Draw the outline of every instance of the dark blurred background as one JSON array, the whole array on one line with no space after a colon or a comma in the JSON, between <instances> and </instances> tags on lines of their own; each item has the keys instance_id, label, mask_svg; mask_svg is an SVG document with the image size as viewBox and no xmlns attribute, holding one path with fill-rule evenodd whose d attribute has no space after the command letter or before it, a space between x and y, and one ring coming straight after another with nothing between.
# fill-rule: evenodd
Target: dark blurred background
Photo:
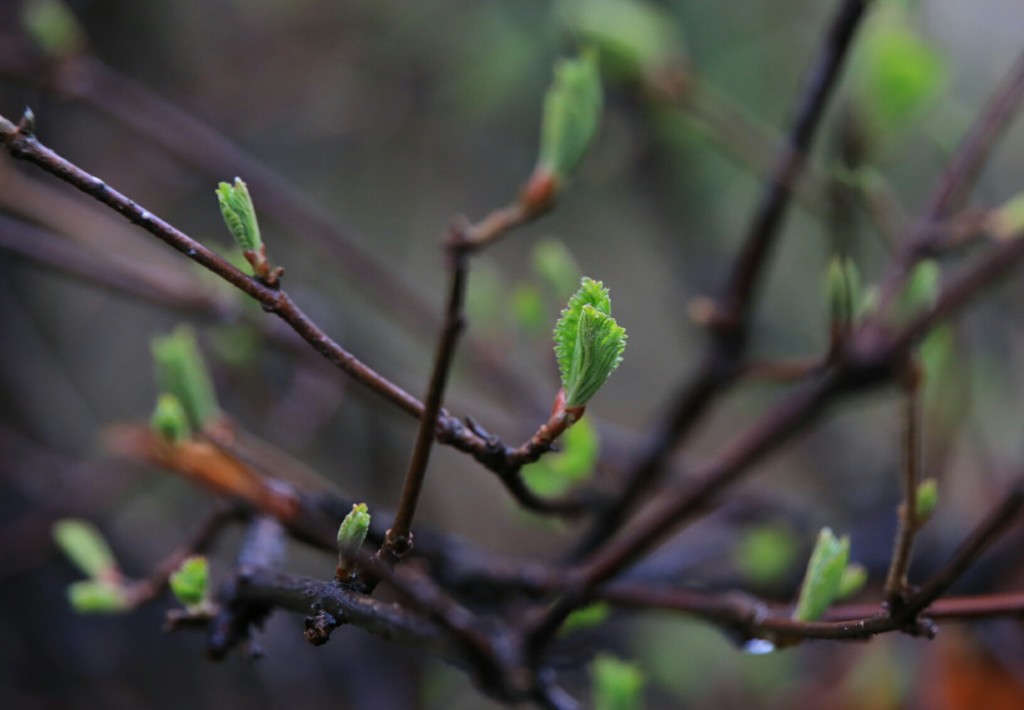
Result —
<instances>
[{"instance_id":1,"label":"dark blurred background","mask_svg":"<svg viewBox=\"0 0 1024 710\"><path fill-rule=\"evenodd\" d=\"M53 2L0 3L0 113L14 120L30 105L42 141L216 251L232 252L212 190L237 174L250 182L272 260L286 267L285 286L303 308L350 351L412 393L423 394L446 276L439 241L456 214L477 218L513 199L536 161L541 105L555 59L575 53L572 3L533 0L412 3L310 0L68 0L78 27L62 25ZM310 354L259 343L252 306L153 239L43 173L2 155L0 163L0 328L0 707L476 707L487 705L458 671L348 628L318 649L301 640L301 618L277 613L260 639L266 660L207 662L198 633L160 634L167 599L126 616L77 616L68 610L64 588L79 575L50 542L53 520L72 514L98 523L128 574L143 576L213 508L208 494L162 472L113 460L103 454L100 434L114 422L147 419L156 395L148 342L183 321L197 327L224 409L248 430L287 451L371 506L395 506L415 422L351 384ZM630 333L625 362L587 410L599 429L609 481L696 361L704 339L688 315L691 300L719 289L803 76L835 1L677 0L650 4L672 42L671 65L684 71L696 98L672 104L651 95L651 76L609 63L602 129L555 213L513 234L473 263L468 336L447 403L511 442L521 441L542 421L558 383L548 335L564 298L537 273L536 244L564 244L581 271L610 286L617 319ZM802 357L821 352L828 341L820 277L832 252L852 253L868 284L883 272L889 239L900 239L972 118L1020 53L1024 8L1017 0L878 0L817 141L811 180L804 182L758 307L753 348L757 358ZM944 628L935 644L892 637L854 645L815 644L765 656L745 655L713 629L665 614L615 617L587 638L643 665L650 707L811 707L824 698L847 707L942 707L950 668L976 668L991 688L1019 695L1024 644L1017 621ZM808 546L822 524L852 534L853 556L872 572L866 599L876 599L895 524L899 422L890 391L855 401L763 466L723 512L671 542L636 573L674 570L680 579L727 587L750 583L749 534L771 530L788 560L762 589L782 600L792 597ZM928 384L927 474L940 479L940 509L921 538L915 578L935 568L1020 469L1024 290L1018 279L992 292L984 305L953 325L942 375ZM488 473L443 446L433 456L421 520L506 554L555 558L572 543L574 528L521 514ZM711 454L778 396L776 385L742 386L714 410L686 455ZM971 204L997 208L1024 187L1024 130L1018 125L994 153ZM54 243L145 276L152 299L101 286L107 271L87 260L78 277L44 265L16 245ZM1012 589L1021 535L1018 529L959 590ZM330 577L334 562L294 546L289 570ZM233 533L212 552L214 573L230 571L240 536ZM328 224L384 270L378 275L335 247ZM882 201L877 211L852 184Z\"/></svg>"}]
</instances>

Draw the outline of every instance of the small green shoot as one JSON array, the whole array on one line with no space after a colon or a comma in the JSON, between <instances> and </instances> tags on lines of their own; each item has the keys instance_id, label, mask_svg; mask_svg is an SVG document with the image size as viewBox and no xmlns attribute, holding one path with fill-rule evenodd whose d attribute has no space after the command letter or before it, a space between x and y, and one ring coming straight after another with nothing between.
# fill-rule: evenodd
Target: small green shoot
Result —
<instances>
[{"instance_id":1,"label":"small green shoot","mask_svg":"<svg viewBox=\"0 0 1024 710\"><path fill-rule=\"evenodd\" d=\"M554 79L545 97L542 123L540 152L537 171L553 174L558 181L564 182L573 172L585 153L597 129L602 112L603 96L596 52L585 51L578 58L562 60L554 67Z\"/></svg>"},{"instance_id":2,"label":"small green shoot","mask_svg":"<svg viewBox=\"0 0 1024 710\"><path fill-rule=\"evenodd\" d=\"M338 558L337 576L339 580L344 580L355 566L359 551L368 534L371 518L366 503L353 504L351 511L346 516L339 527L337 536Z\"/></svg>"},{"instance_id":3,"label":"small green shoot","mask_svg":"<svg viewBox=\"0 0 1024 710\"><path fill-rule=\"evenodd\" d=\"M822 529L817 538L816 543L808 564L796 607L791 618L797 621L814 621L821 617L837 596L848 560L850 543L847 535L837 539L828 527Z\"/></svg>"},{"instance_id":4,"label":"small green shoot","mask_svg":"<svg viewBox=\"0 0 1024 710\"><path fill-rule=\"evenodd\" d=\"M560 630L560 634L566 634L598 626L606 620L610 614L610 608L608 604L604 602L595 602L574 611L567 617Z\"/></svg>"},{"instance_id":5,"label":"small green shoot","mask_svg":"<svg viewBox=\"0 0 1024 710\"><path fill-rule=\"evenodd\" d=\"M22 24L26 32L46 54L53 58L64 58L79 53L86 45L86 36L77 18L65 2L58 0L28 0L22 7Z\"/></svg>"},{"instance_id":6,"label":"small green shoot","mask_svg":"<svg viewBox=\"0 0 1024 710\"><path fill-rule=\"evenodd\" d=\"M601 282L584 277L579 290L570 300L554 330L555 351L566 396L565 408L582 408L605 382L621 362L626 343L626 332L611 316L611 306L608 291Z\"/></svg>"},{"instance_id":7,"label":"small green shoot","mask_svg":"<svg viewBox=\"0 0 1024 710\"><path fill-rule=\"evenodd\" d=\"M254 205L245 183L240 178L236 177L233 184L223 182L219 183L216 192L224 221L236 242L243 251L259 251L263 245Z\"/></svg>"},{"instance_id":8,"label":"small green shoot","mask_svg":"<svg viewBox=\"0 0 1024 710\"><path fill-rule=\"evenodd\" d=\"M78 613L86 614L119 613L128 610L131 606L123 587L116 583L94 579L73 582L67 589L68 600L73 609Z\"/></svg>"},{"instance_id":9,"label":"small green shoot","mask_svg":"<svg viewBox=\"0 0 1024 710\"><path fill-rule=\"evenodd\" d=\"M189 423L193 429L201 430L221 416L211 380L197 345L194 332L187 326L183 325L176 328L171 335L153 337L151 347L154 359L157 383L160 390L177 398L187 415Z\"/></svg>"},{"instance_id":10,"label":"small green shoot","mask_svg":"<svg viewBox=\"0 0 1024 710\"><path fill-rule=\"evenodd\" d=\"M168 581L172 592L179 602L192 612L201 610L209 601L209 566L206 556L192 556L183 561L181 565L170 577Z\"/></svg>"},{"instance_id":11,"label":"small green shoot","mask_svg":"<svg viewBox=\"0 0 1024 710\"><path fill-rule=\"evenodd\" d=\"M916 490L915 507L917 521L919 525L927 521L933 514L938 502L938 484L936 479L932 478L926 478L919 483Z\"/></svg>"},{"instance_id":12,"label":"small green shoot","mask_svg":"<svg viewBox=\"0 0 1024 710\"><path fill-rule=\"evenodd\" d=\"M105 579L118 578L120 575L115 557L101 532L90 522L79 519L63 519L56 522L52 531L55 542L69 560L75 564L83 574L92 579Z\"/></svg>"},{"instance_id":13,"label":"small green shoot","mask_svg":"<svg viewBox=\"0 0 1024 710\"><path fill-rule=\"evenodd\" d=\"M845 599L856 594L863 588L867 581L868 577L867 569L862 564L851 564L846 567L842 574L836 596L836 599Z\"/></svg>"},{"instance_id":14,"label":"small green shoot","mask_svg":"<svg viewBox=\"0 0 1024 710\"><path fill-rule=\"evenodd\" d=\"M178 398L169 393L163 393L159 396L150 420L151 429L166 442L173 445L191 439L191 430L185 410Z\"/></svg>"},{"instance_id":15,"label":"small green shoot","mask_svg":"<svg viewBox=\"0 0 1024 710\"><path fill-rule=\"evenodd\" d=\"M640 710L643 706L642 692L646 681L645 675L636 664L624 661L606 654L596 656L591 668L593 683L593 707L597 710Z\"/></svg>"}]
</instances>

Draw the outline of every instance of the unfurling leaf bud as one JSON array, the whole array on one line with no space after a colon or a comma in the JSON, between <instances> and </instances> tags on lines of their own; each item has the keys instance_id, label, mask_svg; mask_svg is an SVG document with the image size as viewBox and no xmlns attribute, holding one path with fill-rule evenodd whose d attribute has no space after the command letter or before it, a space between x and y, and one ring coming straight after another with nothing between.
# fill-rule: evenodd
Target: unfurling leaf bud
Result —
<instances>
[{"instance_id":1,"label":"unfurling leaf bud","mask_svg":"<svg viewBox=\"0 0 1024 710\"><path fill-rule=\"evenodd\" d=\"M253 203L246 185L240 178L236 177L233 184L223 182L219 183L216 192L224 220L229 230L240 248L244 251L259 251L263 245Z\"/></svg>"},{"instance_id":2,"label":"unfurling leaf bud","mask_svg":"<svg viewBox=\"0 0 1024 710\"><path fill-rule=\"evenodd\" d=\"M93 579L109 579L119 576L118 567L116 560L101 532L91 523L80 519L62 519L55 523L53 530L53 536L56 543L67 557L87 576Z\"/></svg>"},{"instance_id":3,"label":"unfurling leaf bud","mask_svg":"<svg viewBox=\"0 0 1024 710\"><path fill-rule=\"evenodd\" d=\"M868 577L867 569L862 564L850 564L843 572L840 581L838 590L836 596L837 599L845 599L856 594L863 588L867 581Z\"/></svg>"},{"instance_id":4,"label":"unfurling leaf bud","mask_svg":"<svg viewBox=\"0 0 1024 710\"><path fill-rule=\"evenodd\" d=\"M174 596L188 609L194 609L202 606L208 598L208 590L209 568L207 559L202 556L193 556L186 559L177 570L169 578L169 585Z\"/></svg>"},{"instance_id":5,"label":"unfurling leaf bud","mask_svg":"<svg viewBox=\"0 0 1024 710\"><path fill-rule=\"evenodd\" d=\"M159 397L150 420L151 429L165 441L170 444L176 444L191 438L191 430L185 410L178 398L169 393L162 393Z\"/></svg>"},{"instance_id":6,"label":"unfurling leaf bud","mask_svg":"<svg viewBox=\"0 0 1024 710\"><path fill-rule=\"evenodd\" d=\"M538 172L551 173L560 181L567 179L580 161L596 131L601 116L603 100L600 76L596 54L586 50L577 59L563 60L556 64L554 81L545 96Z\"/></svg>"},{"instance_id":7,"label":"unfurling leaf bud","mask_svg":"<svg viewBox=\"0 0 1024 710\"><path fill-rule=\"evenodd\" d=\"M593 707L597 710L634 710L642 706L642 693L646 678L636 664L627 662L606 654L601 654L596 657L592 665L593 691Z\"/></svg>"},{"instance_id":8,"label":"unfurling leaf bud","mask_svg":"<svg viewBox=\"0 0 1024 710\"><path fill-rule=\"evenodd\" d=\"M582 407L595 394L621 362L626 342L625 330L611 317L611 307L608 292L600 282L584 277L579 290L570 300L556 325L554 332L555 351L560 370L566 408Z\"/></svg>"},{"instance_id":9,"label":"unfurling leaf bud","mask_svg":"<svg viewBox=\"0 0 1024 710\"><path fill-rule=\"evenodd\" d=\"M848 535L837 539L829 528L823 528L819 534L807 567L796 607L791 618L797 621L811 621L819 619L835 598L840 590L843 574L847 567L850 545Z\"/></svg>"},{"instance_id":10,"label":"unfurling leaf bud","mask_svg":"<svg viewBox=\"0 0 1024 710\"><path fill-rule=\"evenodd\" d=\"M346 516L339 527L337 536L338 554L338 578L342 579L353 566L362 545L368 533L371 519L367 505L363 503L353 505L352 509Z\"/></svg>"},{"instance_id":11,"label":"unfurling leaf bud","mask_svg":"<svg viewBox=\"0 0 1024 710\"><path fill-rule=\"evenodd\" d=\"M192 329L185 325L177 327L171 335L154 337L150 343L155 364L157 384L160 390L177 398L187 415L189 424L195 429L202 429L220 416L220 412L213 386L198 348Z\"/></svg>"}]
</instances>

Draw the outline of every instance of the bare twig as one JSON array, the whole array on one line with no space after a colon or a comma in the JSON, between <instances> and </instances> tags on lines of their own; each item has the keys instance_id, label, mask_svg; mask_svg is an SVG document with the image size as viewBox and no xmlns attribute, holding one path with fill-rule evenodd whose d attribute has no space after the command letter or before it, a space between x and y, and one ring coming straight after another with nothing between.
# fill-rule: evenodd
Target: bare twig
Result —
<instances>
[{"instance_id":1,"label":"bare twig","mask_svg":"<svg viewBox=\"0 0 1024 710\"><path fill-rule=\"evenodd\" d=\"M890 565L885 584L885 596L890 608L896 608L902 601L907 588L907 576L914 539L922 523L917 511L917 491L919 479L920 429L920 382L921 374L916 363L910 362L903 387L903 417L901 494L903 499L899 509L898 527Z\"/></svg>"},{"instance_id":2,"label":"bare twig","mask_svg":"<svg viewBox=\"0 0 1024 710\"><path fill-rule=\"evenodd\" d=\"M451 369L458 337L464 326L463 309L467 276L467 253L465 249L465 237L459 230L455 229L450 232L447 248L450 261L451 277L444 322L442 326L423 412L395 518L380 551L382 559L393 565L413 547L411 527L435 436L435 423L442 406L444 392Z\"/></svg>"}]
</instances>

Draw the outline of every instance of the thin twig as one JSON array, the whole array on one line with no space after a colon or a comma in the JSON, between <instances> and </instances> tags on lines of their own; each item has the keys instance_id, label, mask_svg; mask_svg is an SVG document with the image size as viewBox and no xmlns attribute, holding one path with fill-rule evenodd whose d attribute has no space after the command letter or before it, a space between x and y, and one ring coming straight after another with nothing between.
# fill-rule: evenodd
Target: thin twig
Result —
<instances>
[{"instance_id":1,"label":"thin twig","mask_svg":"<svg viewBox=\"0 0 1024 710\"><path fill-rule=\"evenodd\" d=\"M885 596L890 608L896 608L901 604L907 588L907 577L914 540L922 522L919 518L917 507L917 491L919 479L920 427L920 373L916 363L910 362L903 387L902 446L901 504L899 508L898 530L894 541L892 557L885 584Z\"/></svg>"},{"instance_id":2,"label":"thin twig","mask_svg":"<svg viewBox=\"0 0 1024 710\"><path fill-rule=\"evenodd\" d=\"M451 231L447 250L450 261L451 277L444 322L442 326L423 412L395 518L380 551L382 559L393 565L412 548L411 526L424 480L432 446L435 439L435 423L442 407L444 393L453 362L458 337L464 326L463 309L466 289L468 256L464 246L464 235L457 229Z\"/></svg>"}]
</instances>

